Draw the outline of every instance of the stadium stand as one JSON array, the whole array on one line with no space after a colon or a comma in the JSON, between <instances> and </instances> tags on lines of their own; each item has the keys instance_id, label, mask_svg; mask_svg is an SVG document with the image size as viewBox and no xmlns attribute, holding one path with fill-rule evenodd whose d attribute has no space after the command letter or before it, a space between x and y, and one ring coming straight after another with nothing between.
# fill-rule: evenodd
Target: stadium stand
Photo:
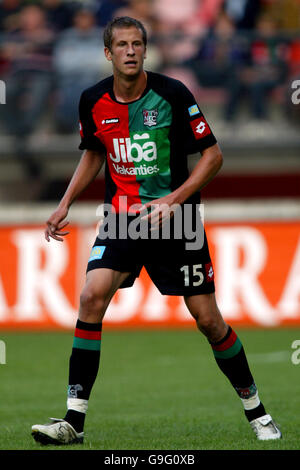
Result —
<instances>
[{"instance_id":1,"label":"stadium stand","mask_svg":"<svg viewBox=\"0 0 300 470\"><path fill-rule=\"evenodd\" d=\"M73 88L71 99L63 101L63 90L70 89L74 72L72 65L76 64L77 81L82 89L110 72L101 58L101 29L109 19L116 15L129 14L144 21L150 33L148 64L149 69L168 74L185 82L193 92L210 123L224 152L225 161L221 174L202 192L206 198L275 197L300 197L300 168L299 103L291 98L298 95L294 85L300 77L299 1L293 0L288 2L259 0L248 2L192 0L181 2L139 0L123 1L92 0L88 2L53 0L45 0L35 7L22 0L3 0L0 7L0 77L6 85L7 95L6 105L0 104L0 196L2 201L54 201L60 198L80 156L75 111L80 90ZM84 196L85 200L100 200L103 196L102 173ZM93 68L78 57L79 53L87 59L99 47L99 60L94 59ZM15 94L15 103L10 99L14 83L22 82L22 94ZM33 65L36 82L31 79L24 81L25 73L32 77ZM70 118L67 124L59 122L59 117ZM89 26L78 26L78 21L87 22ZM81 50L74 44L81 43ZM192 156L191 165L196 161Z\"/></svg>"}]
</instances>

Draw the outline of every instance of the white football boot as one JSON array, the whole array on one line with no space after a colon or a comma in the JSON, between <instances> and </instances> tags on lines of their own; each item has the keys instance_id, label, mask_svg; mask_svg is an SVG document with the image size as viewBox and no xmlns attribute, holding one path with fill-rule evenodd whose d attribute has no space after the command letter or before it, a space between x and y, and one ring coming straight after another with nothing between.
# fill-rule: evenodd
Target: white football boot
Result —
<instances>
[{"instance_id":1,"label":"white football boot","mask_svg":"<svg viewBox=\"0 0 300 470\"><path fill-rule=\"evenodd\" d=\"M260 417L250 422L250 424L257 437L258 440L271 440L280 439L282 436L281 432L277 426L272 419L272 417L268 414L265 415Z\"/></svg>"},{"instance_id":2,"label":"white football boot","mask_svg":"<svg viewBox=\"0 0 300 470\"><path fill-rule=\"evenodd\" d=\"M51 422L47 424L43 425L32 425L32 435L34 439L44 445L48 444L61 445L83 443L84 432L77 433L73 427L67 422L62 419L50 418Z\"/></svg>"}]
</instances>

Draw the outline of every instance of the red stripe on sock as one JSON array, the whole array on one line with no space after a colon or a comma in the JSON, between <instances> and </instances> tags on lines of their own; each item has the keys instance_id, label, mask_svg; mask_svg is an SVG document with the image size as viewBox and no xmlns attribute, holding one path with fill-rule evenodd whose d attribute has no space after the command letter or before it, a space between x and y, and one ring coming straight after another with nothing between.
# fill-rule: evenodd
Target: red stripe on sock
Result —
<instances>
[{"instance_id":1,"label":"red stripe on sock","mask_svg":"<svg viewBox=\"0 0 300 470\"><path fill-rule=\"evenodd\" d=\"M232 330L228 338L223 343L216 345L217 344L212 344L212 348L217 351L224 351L232 346L235 342L237 338L237 337L236 333Z\"/></svg>"},{"instance_id":2,"label":"red stripe on sock","mask_svg":"<svg viewBox=\"0 0 300 470\"><path fill-rule=\"evenodd\" d=\"M75 330L75 337L82 338L82 339L99 340L101 339L101 331L90 331L77 328Z\"/></svg>"}]
</instances>

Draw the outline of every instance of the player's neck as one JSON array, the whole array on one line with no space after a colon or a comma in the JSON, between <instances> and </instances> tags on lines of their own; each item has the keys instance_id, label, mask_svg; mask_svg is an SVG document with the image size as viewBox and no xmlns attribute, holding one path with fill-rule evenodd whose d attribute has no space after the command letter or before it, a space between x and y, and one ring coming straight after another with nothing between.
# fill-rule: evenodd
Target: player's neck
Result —
<instances>
[{"instance_id":1,"label":"player's neck","mask_svg":"<svg viewBox=\"0 0 300 470\"><path fill-rule=\"evenodd\" d=\"M116 100L122 102L128 102L133 101L139 99L142 95L146 87L147 83L147 75L144 70L134 79L128 79L128 77L121 76L116 74L114 76L114 82L113 89Z\"/></svg>"}]
</instances>

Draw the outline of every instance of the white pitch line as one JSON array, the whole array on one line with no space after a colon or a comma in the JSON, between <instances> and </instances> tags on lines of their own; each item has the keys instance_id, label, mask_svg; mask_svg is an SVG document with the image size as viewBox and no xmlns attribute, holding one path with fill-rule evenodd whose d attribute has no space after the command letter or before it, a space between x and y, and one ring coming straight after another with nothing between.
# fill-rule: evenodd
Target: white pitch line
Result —
<instances>
[{"instance_id":1,"label":"white pitch line","mask_svg":"<svg viewBox=\"0 0 300 470\"><path fill-rule=\"evenodd\" d=\"M291 358L291 353L285 350L286 351L277 351L266 353L253 353L247 354L248 359L254 362L265 363L280 362L284 362Z\"/></svg>"}]
</instances>

